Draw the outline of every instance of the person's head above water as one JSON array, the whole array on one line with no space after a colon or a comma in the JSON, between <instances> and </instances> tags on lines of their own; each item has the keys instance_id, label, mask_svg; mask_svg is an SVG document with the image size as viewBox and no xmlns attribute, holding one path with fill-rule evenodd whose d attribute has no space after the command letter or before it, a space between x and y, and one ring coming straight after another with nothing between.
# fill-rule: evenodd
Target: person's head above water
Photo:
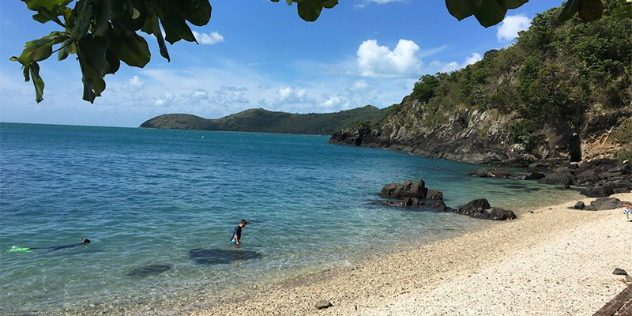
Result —
<instances>
[{"instance_id":1,"label":"person's head above water","mask_svg":"<svg viewBox=\"0 0 632 316\"><path fill-rule=\"evenodd\" d=\"M245 219L243 219L239 222L239 226L242 227L246 226L247 222Z\"/></svg>"},{"instance_id":2,"label":"person's head above water","mask_svg":"<svg viewBox=\"0 0 632 316\"><path fill-rule=\"evenodd\" d=\"M86 238L82 238L82 244L89 244L90 242L90 240Z\"/></svg>"}]
</instances>

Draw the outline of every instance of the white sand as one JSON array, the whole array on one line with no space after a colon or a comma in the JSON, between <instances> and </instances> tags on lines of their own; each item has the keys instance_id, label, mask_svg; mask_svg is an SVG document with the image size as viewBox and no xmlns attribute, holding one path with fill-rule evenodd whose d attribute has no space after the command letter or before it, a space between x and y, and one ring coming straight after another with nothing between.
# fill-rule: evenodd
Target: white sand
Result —
<instances>
[{"instance_id":1,"label":"white sand","mask_svg":"<svg viewBox=\"0 0 632 316\"><path fill-rule=\"evenodd\" d=\"M181 310L176 314L205 315L465 315L591 315L626 287L623 277L611 274L615 268L622 268L632 274L632 224L622 213L623 208L600 211L581 211L567 209L581 199L588 205L593 199L579 198L556 206L543 208L524 213L518 220L500 223L488 229L425 245L417 249L369 259L354 263L350 266L330 270L276 284L242 289L219 298L210 298L187 312ZM332 303L333 307L317 310L313 304L323 299ZM612 195L623 201L632 201L632 193Z\"/></svg>"}]
</instances>

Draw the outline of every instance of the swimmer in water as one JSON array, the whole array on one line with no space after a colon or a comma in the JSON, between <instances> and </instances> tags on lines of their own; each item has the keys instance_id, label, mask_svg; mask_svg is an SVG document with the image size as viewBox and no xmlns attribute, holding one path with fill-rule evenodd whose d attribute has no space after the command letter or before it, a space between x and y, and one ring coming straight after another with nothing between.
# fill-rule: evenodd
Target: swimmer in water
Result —
<instances>
[{"instance_id":1,"label":"swimmer in water","mask_svg":"<svg viewBox=\"0 0 632 316\"><path fill-rule=\"evenodd\" d=\"M33 250L47 249L50 250L58 250L63 249L72 248L85 245L90 244L90 240L86 238L82 238L82 242L81 243L65 245L48 247L38 248L24 248L13 246L10 250L9 248L9 252L30 252Z\"/></svg>"}]
</instances>

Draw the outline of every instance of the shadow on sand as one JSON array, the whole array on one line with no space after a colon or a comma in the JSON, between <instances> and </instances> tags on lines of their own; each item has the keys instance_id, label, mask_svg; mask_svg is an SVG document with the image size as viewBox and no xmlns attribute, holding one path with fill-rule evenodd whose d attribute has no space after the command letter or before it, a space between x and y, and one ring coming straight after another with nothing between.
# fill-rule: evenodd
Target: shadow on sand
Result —
<instances>
[{"instance_id":1,"label":"shadow on sand","mask_svg":"<svg viewBox=\"0 0 632 316\"><path fill-rule=\"evenodd\" d=\"M228 264L232 262L246 260L262 258L262 255L254 251L247 251L236 249L227 250L221 249L191 249L189 252L190 259L197 264L201 265L205 265Z\"/></svg>"}]
</instances>

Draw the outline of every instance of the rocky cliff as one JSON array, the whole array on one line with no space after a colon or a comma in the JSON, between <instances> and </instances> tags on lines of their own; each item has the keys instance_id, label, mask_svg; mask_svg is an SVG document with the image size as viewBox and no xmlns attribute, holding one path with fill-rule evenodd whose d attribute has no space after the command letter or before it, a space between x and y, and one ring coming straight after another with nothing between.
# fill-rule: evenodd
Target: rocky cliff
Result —
<instances>
[{"instance_id":1,"label":"rocky cliff","mask_svg":"<svg viewBox=\"0 0 632 316\"><path fill-rule=\"evenodd\" d=\"M618 153L625 149L625 145L612 140L609 136L619 120L632 117L632 107L610 112L596 113L586 118L585 123L578 128L579 133L573 132L562 123L557 126L542 122L538 130L529 135L530 141L528 145L512 142L512 129L515 125L515 115L502 115L494 110L481 111L475 108L466 108L451 114L447 123L429 127L425 119L429 115L419 100L411 100L407 96L399 106L384 118L378 129L367 125L359 129L345 129L334 134L328 143L346 145L393 149L431 158L452 160L478 164L508 166L526 166L537 163L543 166L557 165L563 162L576 162L600 158L616 158Z\"/></svg>"}]
</instances>

